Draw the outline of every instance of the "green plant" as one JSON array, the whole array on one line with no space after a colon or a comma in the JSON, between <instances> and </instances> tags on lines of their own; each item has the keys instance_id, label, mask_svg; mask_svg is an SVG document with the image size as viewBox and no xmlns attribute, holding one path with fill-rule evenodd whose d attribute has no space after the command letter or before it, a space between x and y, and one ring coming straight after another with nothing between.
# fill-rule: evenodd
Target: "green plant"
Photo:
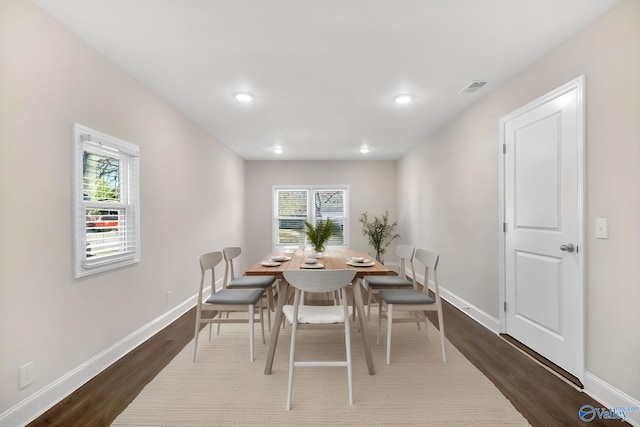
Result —
<instances>
[{"instance_id":1,"label":"green plant","mask_svg":"<svg viewBox=\"0 0 640 427\"><path fill-rule=\"evenodd\" d=\"M385 211L381 218L375 217L372 222L369 221L368 212L362 213L359 220L362 224L363 228L362 230L363 234L369 238L369 244L376 250L376 260L381 263L383 263L382 256L386 251L386 249L394 239L401 237L395 230L397 226L397 222L390 223L389 218L389 212Z\"/></svg>"},{"instance_id":2,"label":"green plant","mask_svg":"<svg viewBox=\"0 0 640 427\"><path fill-rule=\"evenodd\" d=\"M310 243L316 252L323 252L325 243L330 239L330 237L338 231L338 226L328 218L325 220L318 220L315 228L309 221L304 221L307 236Z\"/></svg>"}]
</instances>

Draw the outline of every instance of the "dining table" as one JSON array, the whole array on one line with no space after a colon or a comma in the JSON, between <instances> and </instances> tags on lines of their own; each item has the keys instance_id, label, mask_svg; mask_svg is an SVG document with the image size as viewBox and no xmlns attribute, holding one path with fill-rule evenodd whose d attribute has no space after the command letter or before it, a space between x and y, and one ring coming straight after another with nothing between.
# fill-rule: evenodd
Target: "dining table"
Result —
<instances>
[{"instance_id":1,"label":"dining table","mask_svg":"<svg viewBox=\"0 0 640 427\"><path fill-rule=\"evenodd\" d=\"M392 274L390 270L363 251L355 249L329 249L321 257L317 259L317 263L321 264L323 269L353 269L357 271L351 286L354 305L359 323L369 374L374 376L375 370L369 339L368 326L363 302L361 278L366 275L383 275ZM293 251L273 251L245 271L245 275L274 275L278 278L277 283L277 303L275 311L275 317L270 338L264 374L271 374L281 324L283 316L282 309L286 302L288 293L288 283L282 277L283 272L291 269L312 268L319 268L304 262L310 256L301 249ZM369 262L354 262L354 259L363 258ZM274 257L278 261L273 261Z\"/></svg>"}]
</instances>

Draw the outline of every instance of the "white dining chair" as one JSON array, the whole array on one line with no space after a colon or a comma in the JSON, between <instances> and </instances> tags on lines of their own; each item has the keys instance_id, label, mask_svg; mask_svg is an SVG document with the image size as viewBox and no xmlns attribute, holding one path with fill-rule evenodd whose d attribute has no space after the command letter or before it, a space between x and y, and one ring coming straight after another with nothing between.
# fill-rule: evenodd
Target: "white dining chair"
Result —
<instances>
[{"instance_id":1,"label":"white dining chair","mask_svg":"<svg viewBox=\"0 0 640 427\"><path fill-rule=\"evenodd\" d=\"M438 321L438 326L440 333L443 363L446 363L445 337L442 307L437 277L437 271L439 256L432 252L416 248L415 255L415 260L424 266L424 285L420 291L418 287L410 289L388 289L379 291L380 302L377 337L379 341L383 312L385 308L387 320L386 364L390 365L392 326L394 322L416 322L414 317L394 318L394 314L401 311L414 313L424 319L427 339L429 339L428 319L426 315L427 311L437 311ZM434 285L434 299L430 296L428 287L430 272Z\"/></svg>"},{"instance_id":2,"label":"white dining chair","mask_svg":"<svg viewBox=\"0 0 640 427\"><path fill-rule=\"evenodd\" d=\"M268 330L271 331L271 311L275 308L273 292L273 286L277 279L275 275L261 275L243 276L235 277L234 265L234 261L241 253L241 247L225 247L223 250L223 255L225 262L225 268L223 282L223 289L239 289L262 288L266 291L264 295L267 303L262 305L267 311ZM220 325L218 323L218 334Z\"/></svg>"},{"instance_id":3,"label":"white dining chair","mask_svg":"<svg viewBox=\"0 0 640 427\"><path fill-rule=\"evenodd\" d=\"M196 310L193 362L195 362L196 358L200 328L201 324L224 323L249 323L250 362L254 360L254 312L255 306L261 299L265 291L263 288L238 289L223 289L216 291L215 286L215 267L222 261L222 255L220 251L203 254L199 258L201 273ZM223 318L218 314L222 312L249 312L248 318ZM205 278L208 271L210 278L210 295L205 301L203 297ZM262 311L260 308L259 320L262 329L263 343L264 341L264 325ZM218 312L213 318L202 318L202 312Z\"/></svg>"},{"instance_id":4,"label":"white dining chair","mask_svg":"<svg viewBox=\"0 0 640 427\"><path fill-rule=\"evenodd\" d=\"M415 278L413 262L415 250L413 246L401 244L396 246L396 253L400 260L398 276L386 275L371 275L363 277L364 288L368 291L367 310L367 318L370 318L370 311L374 296L378 294L379 290L384 289L415 288ZM412 281L406 279L408 265L411 269Z\"/></svg>"},{"instance_id":5,"label":"white dining chair","mask_svg":"<svg viewBox=\"0 0 640 427\"><path fill-rule=\"evenodd\" d=\"M292 324L289 367L288 391L286 408L290 411L292 396L294 367L346 367L348 380L348 396L349 404L353 406L352 367L350 325L349 319L350 313L345 287L351 284L357 271L350 269L341 269L339 270L288 270L283 273L284 278L295 290L294 305L284 305L282 311L288 322ZM295 361L296 338L299 325L306 324L325 325L344 324L346 360L332 361ZM340 291L341 305L333 305L311 306L302 304L303 293L326 293Z\"/></svg>"}]
</instances>

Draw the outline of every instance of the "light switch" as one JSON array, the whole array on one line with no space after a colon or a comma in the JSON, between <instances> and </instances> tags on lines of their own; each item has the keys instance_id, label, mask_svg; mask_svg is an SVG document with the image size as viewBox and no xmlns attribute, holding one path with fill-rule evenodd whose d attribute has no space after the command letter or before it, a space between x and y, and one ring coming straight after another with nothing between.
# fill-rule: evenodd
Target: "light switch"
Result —
<instances>
[{"instance_id":1,"label":"light switch","mask_svg":"<svg viewBox=\"0 0 640 427\"><path fill-rule=\"evenodd\" d=\"M608 239L608 219L606 218L596 218L596 238L603 239Z\"/></svg>"}]
</instances>

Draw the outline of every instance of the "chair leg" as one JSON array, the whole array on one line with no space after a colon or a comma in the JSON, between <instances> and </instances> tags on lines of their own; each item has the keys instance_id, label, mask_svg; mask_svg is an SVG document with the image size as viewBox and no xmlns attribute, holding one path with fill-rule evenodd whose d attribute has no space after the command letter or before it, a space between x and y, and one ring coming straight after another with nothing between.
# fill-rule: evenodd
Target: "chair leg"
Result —
<instances>
[{"instance_id":1,"label":"chair leg","mask_svg":"<svg viewBox=\"0 0 640 427\"><path fill-rule=\"evenodd\" d=\"M271 311L273 307L273 300L274 300L272 287L271 286L267 288L267 309L268 329L270 333L272 331L271 318Z\"/></svg>"},{"instance_id":2,"label":"chair leg","mask_svg":"<svg viewBox=\"0 0 640 427\"><path fill-rule=\"evenodd\" d=\"M379 345L380 343L381 322L382 316L382 301L381 299L379 304L378 311L378 324L376 341L376 345Z\"/></svg>"},{"instance_id":3,"label":"chair leg","mask_svg":"<svg viewBox=\"0 0 640 427\"><path fill-rule=\"evenodd\" d=\"M249 329L250 351L250 361L253 362L254 360L254 305L252 304L250 305L249 306Z\"/></svg>"},{"instance_id":4,"label":"chair leg","mask_svg":"<svg viewBox=\"0 0 640 427\"><path fill-rule=\"evenodd\" d=\"M430 334L428 324L429 323L427 318L427 314L428 313L424 312L425 322L425 328L426 336L427 340L430 340Z\"/></svg>"},{"instance_id":5,"label":"chair leg","mask_svg":"<svg viewBox=\"0 0 640 427\"><path fill-rule=\"evenodd\" d=\"M353 323L356 327L358 332L360 332L360 321L356 322L356 314L359 316L365 315L362 313L358 313L355 299L354 286L361 286L358 278L352 283L352 285L349 289L351 292L351 307L352 311L351 315L351 319ZM345 290L344 294L348 304L349 299L349 295L347 290Z\"/></svg>"},{"instance_id":6,"label":"chair leg","mask_svg":"<svg viewBox=\"0 0 640 427\"><path fill-rule=\"evenodd\" d=\"M424 316L425 325L426 339L429 340L430 340L430 336L429 332L428 323L427 313L425 311Z\"/></svg>"},{"instance_id":7,"label":"chair leg","mask_svg":"<svg viewBox=\"0 0 640 427\"><path fill-rule=\"evenodd\" d=\"M201 313L199 309L198 308L196 315L195 329L194 338L194 343L193 362L197 361L196 360L197 349L198 343L199 333L199 329L201 317Z\"/></svg>"},{"instance_id":8,"label":"chair leg","mask_svg":"<svg viewBox=\"0 0 640 427\"><path fill-rule=\"evenodd\" d=\"M218 323L217 326L217 330L216 335L219 335L221 324L222 323ZM225 312L227 320L229 317L229 312ZM222 312L219 312L220 319L222 319ZM211 338L211 332L210 330L209 339Z\"/></svg>"},{"instance_id":9,"label":"chair leg","mask_svg":"<svg viewBox=\"0 0 640 427\"><path fill-rule=\"evenodd\" d=\"M357 313L355 298L355 296L352 292L352 319L355 323L356 317L356 311ZM359 330L360 325L359 321L357 324L358 330ZM356 286L360 286L357 282L355 285Z\"/></svg>"},{"instance_id":10,"label":"chair leg","mask_svg":"<svg viewBox=\"0 0 640 427\"><path fill-rule=\"evenodd\" d=\"M412 312L413 316L414 314L416 318L416 323L418 331L420 331L421 328L420 323L419 313L417 312ZM427 337L428 335L428 330L427 332Z\"/></svg>"},{"instance_id":11,"label":"chair leg","mask_svg":"<svg viewBox=\"0 0 640 427\"><path fill-rule=\"evenodd\" d=\"M390 366L390 357L391 343L393 312L393 304L387 304L387 310L388 324L387 337L386 360L386 364Z\"/></svg>"},{"instance_id":12,"label":"chair leg","mask_svg":"<svg viewBox=\"0 0 640 427\"><path fill-rule=\"evenodd\" d=\"M372 302L373 290L370 286L368 289L367 306L367 321L370 317L370 311Z\"/></svg>"},{"instance_id":13,"label":"chair leg","mask_svg":"<svg viewBox=\"0 0 640 427\"><path fill-rule=\"evenodd\" d=\"M293 376L295 355L296 337L298 322L298 307L300 299L300 291L296 290L294 302L294 314L292 326L290 349L289 371L288 382L287 407L286 405L287 410L291 409L292 392L293 382Z\"/></svg>"},{"instance_id":14,"label":"chair leg","mask_svg":"<svg viewBox=\"0 0 640 427\"><path fill-rule=\"evenodd\" d=\"M218 337L220 330L221 324L219 321L217 324L217 329L216 334ZM222 311L219 311L217 317L218 315L220 319L222 319L223 313ZM209 342L211 339L211 328L212 324L210 324L209 338ZM223 312L226 314L226 317L228 320L229 316L229 312Z\"/></svg>"},{"instance_id":15,"label":"chair leg","mask_svg":"<svg viewBox=\"0 0 640 427\"><path fill-rule=\"evenodd\" d=\"M441 338L442 354L443 358L443 362L445 363L447 362L446 358L445 341L445 334L444 329L443 314L442 309L443 308L439 307L438 312L438 317L439 327Z\"/></svg>"},{"instance_id":16,"label":"chair leg","mask_svg":"<svg viewBox=\"0 0 640 427\"><path fill-rule=\"evenodd\" d=\"M263 310L263 301L261 298L260 303L260 307L259 309L260 313L259 317L261 325L262 339L263 344L267 343L266 342L265 335L264 321Z\"/></svg>"},{"instance_id":17,"label":"chair leg","mask_svg":"<svg viewBox=\"0 0 640 427\"><path fill-rule=\"evenodd\" d=\"M352 373L352 364L351 343L350 326L349 319L348 304L346 296L346 291L344 288L340 291L345 292L344 296L345 296L343 303L344 309L344 316L345 320L344 324L345 330L345 341L347 364L348 385L349 403L351 405L353 405L353 396Z\"/></svg>"}]
</instances>

